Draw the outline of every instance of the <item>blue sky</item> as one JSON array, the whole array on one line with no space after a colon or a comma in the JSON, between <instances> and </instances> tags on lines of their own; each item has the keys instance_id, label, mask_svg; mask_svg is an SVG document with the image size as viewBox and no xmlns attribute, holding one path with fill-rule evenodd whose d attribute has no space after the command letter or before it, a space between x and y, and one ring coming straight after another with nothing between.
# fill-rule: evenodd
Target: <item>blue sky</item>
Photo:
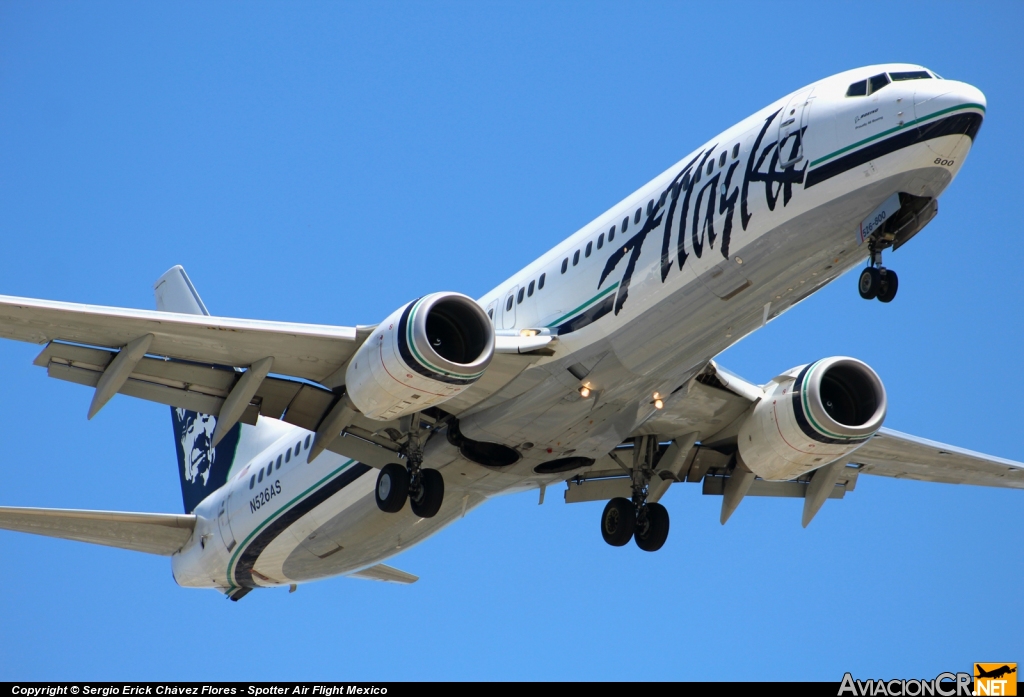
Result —
<instances>
[{"instance_id":1,"label":"blue sky","mask_svg":"<svg viewBox=\"0 0 1024 697\"><path fill-rule=\"evenodd\" d=\"M828 354L856 355L876 368L889 390L889 427L1022 461L1020 426L1022 308L1020 199L1024 4L1014 3L39 3L3 2L0 13L0 294L152 308L152 282L172 264L184 264L214 314L349 325L374 322L426 291L454 290L481 295L716 133L801 85L852 67L885 61L912 61L982 88L990 106L976 146L927 230L885 261L900 272L900 296L889 306L861 301L849 274L721 356L720 363L756 382ZM536 493L499 498L393 562L423 579L410 588L343 579L251 595L239 603L174 585L167 559L0 531L0 680L86 679L399 680L446 679L811 679L927 677L982 661L1024 661L1019 581L1024 571L1024 492L863 478L846 500L829 502L807 530L800 528L800 501L747 499L725 527L718 525L719 499L682 484L667 493L673 535L657 555L605 546L598 531L599 503L565 506L555 492L538 508ZM37 346L0 341L1 504L177 512L181 505L167 408L120 397L87 423L88 390L53 380L31 365Z\"/></svg>"}]
</instances>

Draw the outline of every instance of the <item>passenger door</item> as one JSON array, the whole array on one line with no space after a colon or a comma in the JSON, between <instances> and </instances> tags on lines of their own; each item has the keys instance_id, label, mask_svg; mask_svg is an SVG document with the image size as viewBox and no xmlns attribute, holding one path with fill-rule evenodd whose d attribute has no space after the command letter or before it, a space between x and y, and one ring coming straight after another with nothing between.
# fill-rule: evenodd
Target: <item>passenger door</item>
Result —
<instances>
[{"instance_id":1,"label":"passenger door","mask_svg":"<svg viewBox=\"0 0 1024 697\"><path fill-rule=\"evenodd\" d=\"M230 506L231 492L226 497L222 498L219 506L217 519L219 532L223 543L229 553L236 546L236 541L230 523Z\"/></svg>"},{"instance_id":2,"label":"passenger door","mask_svg":"<svg viewBox=\"0 0 1024 697\"><path fill-rule=\"evenodd\" d=\"M778 148L779 160L778 169L784 169L794 165L803 159L803 128L807 126L811 94L814 90L807 90L793 96L787 104L779 116Z\"/></svg>"}]
</instances>

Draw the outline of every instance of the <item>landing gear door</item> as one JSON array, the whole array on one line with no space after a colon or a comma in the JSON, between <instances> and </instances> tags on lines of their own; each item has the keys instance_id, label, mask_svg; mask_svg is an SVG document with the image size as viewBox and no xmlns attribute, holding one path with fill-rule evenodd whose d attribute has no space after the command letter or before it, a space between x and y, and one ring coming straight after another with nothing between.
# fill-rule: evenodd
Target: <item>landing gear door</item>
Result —
<instances>
[{"instance_id":1,"label":"landing gear door","mask_svg":"<svg viewBox=\"0 0 1024 697\"><path fill-rule=\"evenodd\" d=\"M223 543L229 553L236 545L236 541L230 523L230 505L231 493L222 499L219 506L217 519L219 532Z\"/></svg>"},{"instance_id":2,"label":"landing gear door","mask_svg":"<svg viewBox=\"0 0 1024 697\"><path fill-rule=\"evenodd\" d=\"M778 168L783 169L794 165L804 158L803 134L807 124L812 90L807 90L793 96L779 115L778 150L779 161Z\"/></svg>"},{"instance_id":3,"label":"landing gear door","mask_svg":"<svg viewBox=\"0 0 1024 697\"><path fill-rule=\"evenodd\" d=\"M501 324L501 329L514 329L516 322L516 294L519 287L515 285L507 294L502 302L501 311L502 315Z\"/></svg>"}]
</instances>

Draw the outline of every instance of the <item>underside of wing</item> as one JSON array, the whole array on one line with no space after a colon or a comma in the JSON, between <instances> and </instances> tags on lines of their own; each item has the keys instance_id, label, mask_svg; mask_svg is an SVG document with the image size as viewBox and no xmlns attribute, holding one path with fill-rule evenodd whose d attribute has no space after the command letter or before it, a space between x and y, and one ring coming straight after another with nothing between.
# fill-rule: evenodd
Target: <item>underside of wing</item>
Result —
<instances>
[{"instance_id":1,"label":"underside of wing","mask_svg":"<svg viewBox=\"0 0 1024 697\"><path fill-rule=\"evenodd\" d=\"M850 461L860 465L862 473L923 481L1024 489L1024 464L991 456L882 428L877 435L856 451Z\"/></svg>"},{"instance_id":2,"label":"underside of wing","mask_svg":"<svg viewBox=\"0 0 1024 697\"><path fill-rule=\"evenodd\" d=\"M160 555L170 556L184 545L192 534L195 524L195 516L183 514L165 514L56 509L0 507L0 529L37 534L52 537L91 543Z\"/></svg>"},{"instance_id":3,"label":"underside of wing","mask_svg":"<svg viewBox=\"0 0 1024 697\"><path fill-rule=\"evenodd\" d=\"M320 382L324 381L341 368L358 346L356 328L216 317L98 306L4 296L0 296L0 337L40 344L55 340L92 346L120 348L147 334L154 335L146 353L188 361L225 366L248 366L268 356L274 357L274 372Z\"/></svg>"}]
</instances>

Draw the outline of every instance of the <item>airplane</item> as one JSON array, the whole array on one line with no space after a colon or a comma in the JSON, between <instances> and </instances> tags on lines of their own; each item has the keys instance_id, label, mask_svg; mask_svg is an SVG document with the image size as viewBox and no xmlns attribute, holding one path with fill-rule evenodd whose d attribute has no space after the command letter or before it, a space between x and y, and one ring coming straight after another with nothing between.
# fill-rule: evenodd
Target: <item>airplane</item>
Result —
<instances>
[{"instance_id":1,"label":"airplane","mask_svg":"<svg viewBox=\"0 0 1024 697\"><path fill-rule=\"evenodd\" d=\"M897 295L898 277L881 256L906 244L938 214L938 200L963 166L987 110L980 90L913 64L883 64L842 72L792 92L714 137L478 300L456 292L430 292L403 305L377 324L341 327L212 316L182 266L171 267L155 284L156 311L0 296L0 337L45 345L35 361L49 376L93 388L89 419L118 393L170 406L184 513L166 514L0 507L0 527L168 556L178 585L216 589L235 602L256 588L287 587L339 575L404 584L418 578L383 563L499 495L562 486L565 502L606 501L599 527L606 543L657 552L669 537L669 512L659 501L672 484L701 484L703 494L722 496L722 525L748 495L802 498L805 528L827 500L844 498L862 474L1024 489L1024 465L886 429L887 392L875 370L856 358L837 355L782 371L762 385L747 381L718 364L716 356L856 266L858 294L887 303Z\"/></svg>"}]
</instances>

